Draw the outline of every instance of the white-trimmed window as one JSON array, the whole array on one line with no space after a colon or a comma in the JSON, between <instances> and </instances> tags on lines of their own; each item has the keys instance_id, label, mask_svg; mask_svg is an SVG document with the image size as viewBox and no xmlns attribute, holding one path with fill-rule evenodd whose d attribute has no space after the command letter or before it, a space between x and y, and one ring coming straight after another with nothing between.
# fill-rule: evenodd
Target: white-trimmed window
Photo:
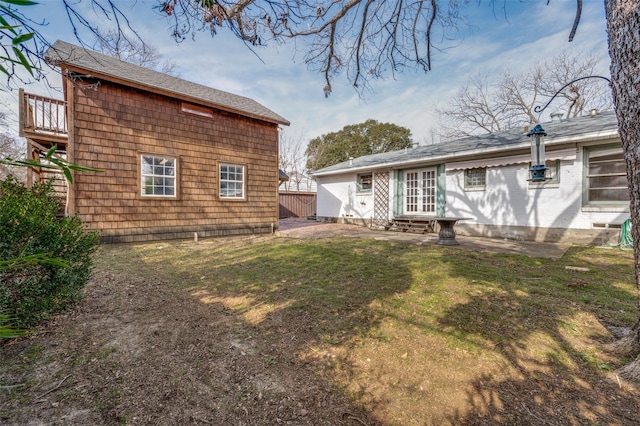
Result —
<instances>
[{"instance_id":1,"label":"white-trimmed window","mask_svg":"<svg viewBox=\"0 0 640 426\"><path fill-rule=\"evenodd\" d=\"M486 168L473 168L469 169L464 169L464 186L465 190L484 190L486 186Z\"/></svg>"},{"instance_id":2,"label":"white-trimmed window","mask_svg":"<svg viewBox=\"0 0 640 426\"><path fill-rule=\"evenodd\" d=\"M178 159L174 157L159 156L144 154L140 155L141 196L146 197L160 197L177 198L178 192L177 181L178 163Z\"/></svg>"},{"instance_id":3,"label":"white-trimmed window","mask_svg":"<svg viewBox=\"0 0 640 426\"><path fill-rule=\"evenodd\" d=\"M529 182L529 187L540 187L552 185L557 187L560 182L560 160L548 160L544 162L547 168L545 171L545 182ZM529 163L529 168L531 168L531 163Z\"/></svg>"},{"instance_id":4,"label":"white-trimmed window","mask_svg":"<svg viewBox=\"0 0 640 426\"><path fill-rule=\"evenodd\" d=\"M245 166L221 163L219 165L219 172L220 198L227 199L241 200L245 199L245 181L246 177L245 170Z\"/></svg>"},{"instance_id":5,"label":"white-trimmed window","mask_svg":"<svg viewBox=\"0 0 640 426\"><path fill-rule=\"evenodd\" d=\"M356 193L372 193L372 173L357 174L357 186Z\"/></svg>"},{"instance_id":6,"label":"white-trimmed window","mask_svg":"<svg viewBox=\"0 0 640 426\"><path fill-rule=\"evenodd\" d=\"M585 189L583 203L589 205L608 205L617 206L628 205L629 201L629 194L626 170L626 165L621 147L617 146L604 146L602 147L589 147L585 148Z\"/></svg>"}]
</instances>

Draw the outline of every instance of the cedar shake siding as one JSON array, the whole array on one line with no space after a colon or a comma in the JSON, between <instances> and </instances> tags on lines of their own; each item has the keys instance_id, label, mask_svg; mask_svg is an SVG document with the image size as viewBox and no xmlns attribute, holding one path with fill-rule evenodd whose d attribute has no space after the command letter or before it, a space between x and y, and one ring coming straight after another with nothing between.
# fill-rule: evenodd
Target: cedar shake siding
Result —
<instances>
[{"instance_id":1,"label":"cedar shake siding","mask_svg":"<svg viewBox=\"0 0 640 426\"><path fill-rule=\"evenodd\" d=\"M195 232L201 237L272 232L278 225L278 142L279 126L290 124L287 120L251 99L193 83L62 42L58 41L46 52L47 60L61 69L64 87L64 102L20 92L20 129L28 144L28 159L40 160L53 145L59 147L56 154L72 163L103 170L100 172L75 172L73 185L60 185L59 197L63 200L65 214L77 214L92 229L100 232L104 242L129 242L194 237ZM29 173L30 182L46 180L46 175L36 168Z\"/></svg>"},{"instance_id":2,"label":"cedar shake siding","mask_svg":"<svg viewBox=\"0 0 640 426\"><path fill-rule=\"evenodd\" d=\"M191 238L195 231L201 236L270 232L278 220L278 182L277 153L278 129L276 125L214 110L211 118L182 112L179 100L102 81L97 89L72 86L75 109L72 123L74 140L70 145L76 164L103 169L103 173L76 173L74 187L75 209L81 218L93 229L99 230L105 242L121 242L176 238ZM140 157L142 153L160 157L164 156L178 158L177 182L178 194L175 199L145 198L140 195ZM246 200L219 200L219 162L246 166Z\"/></svg>"}]
</instances>

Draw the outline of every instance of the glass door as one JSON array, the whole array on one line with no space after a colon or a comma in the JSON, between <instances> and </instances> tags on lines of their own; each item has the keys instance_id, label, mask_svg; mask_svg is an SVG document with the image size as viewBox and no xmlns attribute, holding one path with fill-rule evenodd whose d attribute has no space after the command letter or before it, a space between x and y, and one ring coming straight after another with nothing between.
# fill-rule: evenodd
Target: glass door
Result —
<instances>
[{"instance_id":1,"label":"glass door","mask_svg":"<svg viewBox=\"0 0 640 426\"><path fill-rule=\"evenodd\" d=\"M414 214L435 215L436 211L436 195L437 191L436 176L436 168L428 168L430 169L409 170L405 172L405 192L404 190L405 198L404 202L405 210L404 214Z\"/></svg>"}]
</instances>

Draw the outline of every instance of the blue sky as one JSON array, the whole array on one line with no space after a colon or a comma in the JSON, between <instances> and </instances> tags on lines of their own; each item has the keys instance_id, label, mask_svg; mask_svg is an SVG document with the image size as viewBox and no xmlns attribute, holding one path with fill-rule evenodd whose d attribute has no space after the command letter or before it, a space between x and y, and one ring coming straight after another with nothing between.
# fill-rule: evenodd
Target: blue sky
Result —
<instances>
[{"instance_id":1,"label":"blue sky","mask_svg":"<svg viewBox=\"0 0 640 426\"><path fill-rule=\"evenodd\" d=\"M548 6L546 0L505 0L503 9L493 9L489 0L471 1L466 10L471 27L462 29L460 37L443 51L433 53L431 72L408 70L400 74L387 73L384 80L371 81L373 92L366 93L363 100L344 77L333 81L333 93L326 99L322 89L325 83L321 74L308 69L302 60L303 55L291 45L257 49L261 61L233 36L221 33L212 38L206 33L198 33L194 41L188 40L178 44L169 36L170 24L151 7L158 3L152 0L115 0L130 20L133 28L149 43L156 46L165 59L176 63L181 78L255 99L293 123L285 132L288 137L305 141L325 133L338 130L346 125L359 123L371 118L400 125L410 129L416 142L425 142L430 128L438 126L434 106L446 104L465 81L479 72L491 77L507 69L517 74L536 61L551 57L563 50L593 53L602 60L600 74L607 75L609 66L603 0L584 0L582 20L575 39L571 44L567 42L575 11L576 0L552 0ZM41 4L30 11L34 17L46 19L49 23L42 32L50 42L60 39L77 44L60 0L40 0ZM29 92L58 97L58 93L37 84L26 88ZM80 5L86 17L94 21L98 19L85 0ZM3 95L10 108L16 105L17 92ZM60 76L52 75L52 83L60 86Z\"/></svg>"}]
</instances>

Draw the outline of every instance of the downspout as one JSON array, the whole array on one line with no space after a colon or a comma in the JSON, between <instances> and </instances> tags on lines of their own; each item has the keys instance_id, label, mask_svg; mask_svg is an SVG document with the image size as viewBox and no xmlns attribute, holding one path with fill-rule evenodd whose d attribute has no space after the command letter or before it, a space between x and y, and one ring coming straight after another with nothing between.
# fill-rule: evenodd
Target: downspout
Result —
<instances>
[{"instance_id":1,"label":"downspout","mask_svg":"<svg viewBox=\"0 0 640 426\"><path fill-rule=\"evenodd\" d=\"M66 159L70 164L75 164L76 160L75 149L76 146L75 141L75 95L73 82L67 77L68 69L63 71L64 93L64 98L66 103L65 114L67 129L67 136ZM76 173L71 170L74 184L67 182L67 200L65 206L65 215L72 215L76 213L75 185L76 179Z\"/></svg>"}]
</instances>

